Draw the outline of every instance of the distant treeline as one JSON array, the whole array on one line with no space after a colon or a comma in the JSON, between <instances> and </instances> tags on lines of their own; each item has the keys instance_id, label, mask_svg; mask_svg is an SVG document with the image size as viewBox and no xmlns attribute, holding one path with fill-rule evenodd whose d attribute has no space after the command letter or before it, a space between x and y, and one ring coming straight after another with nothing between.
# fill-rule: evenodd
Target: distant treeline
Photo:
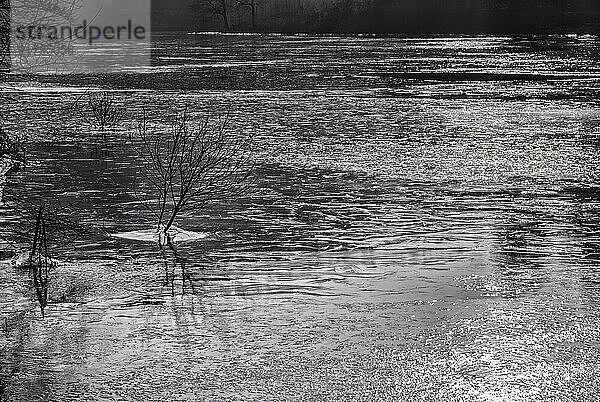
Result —
<instances>
[{"instance_id":1,"label":"distant treeline","mask_svg":"<svg viewBox=\"0 0 600 402\"><path fill-rule=\"evenodd\" d=\"M575 33L600 33L600 0L153 0L153 25L155 30L236 31L240 32L255 31L263 32L378 33L418 34L437 33L544 33L552 32Z\"/></svg>"}]
</instances>

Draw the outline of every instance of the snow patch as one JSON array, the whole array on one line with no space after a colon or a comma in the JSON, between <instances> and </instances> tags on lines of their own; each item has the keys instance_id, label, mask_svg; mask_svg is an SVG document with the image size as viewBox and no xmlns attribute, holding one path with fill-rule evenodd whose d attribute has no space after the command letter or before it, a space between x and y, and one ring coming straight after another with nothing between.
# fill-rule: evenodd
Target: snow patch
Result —
<instances>
[{"instance_id":1,"label":"snow patch","mask_svg":"<svg viewBox=\"0 0 600 402\"><path fill-rule=\"evenodd\" d=\"M12 265L17 268L22 269L29 268L32 263L31 258L31 254L28 250L27 252L21 252L15 255L11 260ZM48 261L58 267L62 262L53 258L49 258Z\"/></svg>"}]
</instances>

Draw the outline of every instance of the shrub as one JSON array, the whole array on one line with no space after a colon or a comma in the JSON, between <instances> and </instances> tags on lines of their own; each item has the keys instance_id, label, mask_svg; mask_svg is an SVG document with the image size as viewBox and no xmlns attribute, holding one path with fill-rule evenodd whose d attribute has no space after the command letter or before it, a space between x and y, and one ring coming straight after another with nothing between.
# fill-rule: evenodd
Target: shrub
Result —
<instances>
[{"instance_id":1,"label":"shrub","mask_svg":"<svg viewBox=\"0 0 600 402\"><path fill-rule=\"evenodd\" d=\"M24 162L25 160L23 149L22 141L20 139L10 136L4 128L0 126L0 159L4 158L8 158L14 162Z\"/></svg>"},{"instance_id":2,"label":"shrub","mask_svg":"<svg viewBox=\"0 0 600 402\"><path fill-rule=\"evenodd\" d=\"M109 92L105 91L104 92L88 94L87 107L84 117L90 125L104 132L108 127L115 126L123 120L126 110L124 106L117 101L115 95Z\"/></svg>"},{"instance_id":3,"label":"shrub","mask_svg":"<svg viewBox=\"0 0 600 402\"><path fill-rule=\"evenodd\" d=\"M169 240L169 232L178 216L185 210L197 211L213 201L232 197L244 193L251 183L251 176L253 169L250 138L235 138L227 135L229 116L212 123L209 118L194 122L190 120L189 112L185 111L177 115L167 130L156 131L151 129L145 115L130 138L132 146L139 157L139 173L153 193L153 200L144 204L157 216L157 230Z\"/></svg>"}]
</instances>

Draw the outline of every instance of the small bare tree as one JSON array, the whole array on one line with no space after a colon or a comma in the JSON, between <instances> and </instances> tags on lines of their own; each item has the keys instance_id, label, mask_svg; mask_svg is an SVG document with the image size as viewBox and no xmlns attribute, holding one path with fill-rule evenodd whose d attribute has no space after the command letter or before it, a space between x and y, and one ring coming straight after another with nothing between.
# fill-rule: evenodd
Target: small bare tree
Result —
<instances>
[{"instance_id":1,"label":"small bare tree","mask_svg":"<svg viewBox=\"0 0 600 402\"><path fill-rule=\"evenodd\" d=\"M21 218L7 232L1 234L9 248L17 252L29 249L25 259L32 262L39 253L39 245L43 243L45 249L54 254L59 254L64 251L87 231L74 219L71 205L65 205L58 200L51 200L35 197L29 197L20 189L6 190L6 204L18 213Z\"/></svg>"},{"instance_id":2,"label":"small bare tree","mask_svg":"<svg viewBox=\"0 0 600 402\"><path fill-rule=\"evenodd\" d=\"M209 117L199 122L192 122L186 110L177 116L166 132L151 129L145 116L139 123L136 132L131 135L131 143L142 164L139 169L140 174L154 194L153 200L144 204L156 215L158 233L170 241L169 231L180 214L185 210L197 210L216 200L228 198L244 193L251 183L251 177L254 166L251 159L250 138L234 138L227 135L229 115L213 123Z\"/></svg>"},{"instance_id":3,"label":"small bare tree","mask_svg":"<svg viewBox=\"0 0 600 402\"><path fill-rule=\"evenodd\" d=\"M6 248L5 252L12 252L18 256L19 266L28 270L32 275L35 292L43 314L48 302L49 277L51 272L58 266L54 258L62 253L87 231L73 217L73 212L69 206L65 206L57 201L49 201L32 199L24 196L20 190L16 192L8 192L7 204L17 211L20 219L0 234L0 243Z\"/></svg>"},{"instance_id":4,"label":"small bare tree","mask_svg":"<svg viewBox=\"0 0 600 402\"><path fill-rule=\"evenodd\" d=\"M28 265L31 271L38 301L43 314L48 302L48 293L49 275L50 271L56 268L58 264L50 258L48 243L49 237L46 222L44 207L40 207L37 215L31 252L29 258Z\"/></svg>"},{"instance_id":5,"label":"small bare tree","mask_svg":"<svg viewBox=\"0 0 600 402\"><path fill-rule=\"evenodd\" d=\"M104 91L99 93L92 93L88 95L86 106L82 112L83 117L88 124L102 131L121 122L125 115L126 111L125 107L118 102L114 94L108 91Z\"/></svg>"}]
</instances>

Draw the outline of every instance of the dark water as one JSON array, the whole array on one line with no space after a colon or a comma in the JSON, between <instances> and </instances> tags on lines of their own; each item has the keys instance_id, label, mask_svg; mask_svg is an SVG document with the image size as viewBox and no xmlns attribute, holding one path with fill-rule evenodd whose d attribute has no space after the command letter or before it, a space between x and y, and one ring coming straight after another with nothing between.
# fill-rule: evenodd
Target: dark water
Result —
<instances>
[{"instance_id":1,"label":"dark water","mask_svg":"<svg viewBox=\"0 0 600 402\"><path fill-rule=\"evenodd\" d=\"M600 260L599 114L596 99L599 86L598 39L587 37L514 38L375 38L216 36L156 37L153 68L113 76L45 78L3 87L6 125L28 137L31 162L6 182L6 192L31 200L60 198L90 231L61 256L50 278L48 304L42 315L29 274L6 261L0 263L0 381L6 401L65 400L235 400L588 401L596 399L599 384ZM157 245L113 235L152 228L152 218L141 207L132 188L135 160L125 138L144 108L154 121L163 121L186 104L194 111L218 114L228 109L232 116L231 135L254 135L257 184L250 194L183 217L177 226L208 235L205 239L177 244L178 256L161 254ZM86 89L108 85L129 108L123 130L101 135L83 126L71 107ZM7 203L0 218L3 233L28 230L24 218Z\"/></svg>"}]
</instances>

